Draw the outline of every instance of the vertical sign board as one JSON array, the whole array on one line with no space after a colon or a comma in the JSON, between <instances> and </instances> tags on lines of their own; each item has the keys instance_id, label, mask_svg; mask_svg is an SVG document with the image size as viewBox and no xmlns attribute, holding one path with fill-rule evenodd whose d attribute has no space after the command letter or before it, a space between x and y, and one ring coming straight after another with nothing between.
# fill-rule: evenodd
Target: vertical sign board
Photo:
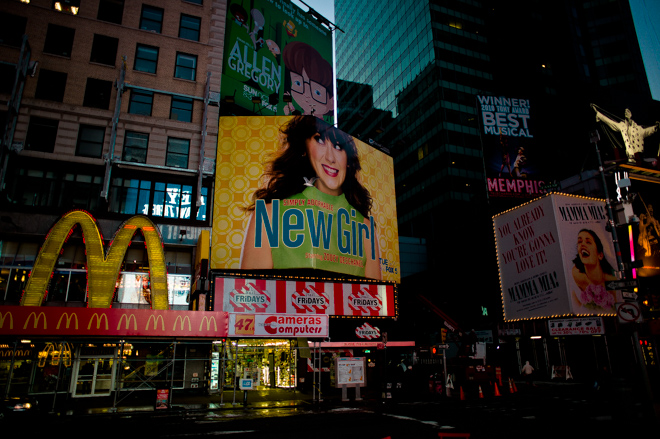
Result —
<instances>
[{"instance_id":1,"label":"vertical sign board","mask_svg":"<svg viewBox=\"0 0 660 439\"><path fill-rule=\"evenodd\" d=\"M311 16L288 0L252 0L248 2L240 0L230 0L228 4L221 95L224 100L232 99L236 105L265 116L290 115L294 111L323 118L327 122L332 124L334 120L334 91L332 33Z\"/></svg>"},{"instance_id":2,"label":"vertical sign board","mask_svg":"<svg viewBox=\"0 0 660 439\"><path fill-rule=\"evenodd\" d=\"M604 200L558 194L550 194L493 217L505 319L512 320L570 315L615 315L615 302L622 301L620 291L606 290L605 283L616 278L615 270L616 260L611 235L606 230L607 218Z\"/></svg>"},{"instance_id":3,"label":"vertical sign board","mask_svg":"<svg viewBox=\"0 0 660 439\"><path fill-rule=\"evenodd\" d=\"M535 133L532 106L529 99L522 99L514 97L477 96L478 110L481 114L480 133L482 143L489 197L498 198L511 198L530 199L545 194L544 186L545 182L541 172L541 159L534 137Z\"/></svg>"},{"instance_id":4,"label":"vertical sign board","mask_svg":"<svg viewBox=\"0 0 660 439\"><path fill-rule=\"evenodd\" d=\"M336 357L335 360L336 382L336 387L361 387L366 386L366 357Z\"/></svg>"}]
</instances>

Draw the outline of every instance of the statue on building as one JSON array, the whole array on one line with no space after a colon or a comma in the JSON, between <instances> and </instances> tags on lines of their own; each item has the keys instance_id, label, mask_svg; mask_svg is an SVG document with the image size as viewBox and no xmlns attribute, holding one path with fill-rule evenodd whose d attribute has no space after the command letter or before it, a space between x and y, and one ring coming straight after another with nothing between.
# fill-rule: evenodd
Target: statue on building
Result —
<instances>
[{"instance_id":1,"label":"statue on building","mask_svg":"<svg viewBox=\"0 0 660 439\"><path fill-rule=\"evenodd\" d=\"M625 109L625 119L620 120L607 116L600 111L595 104L590 104L596 113L596 121L601 121L611 129L620 132L624 142L628 162L635 163L639 163L643 162L644 143L644 139L657 131L660 127L660 122L656 122L654 126L644 127L635 123L632 119L632 114L630 109Z\"/></svg>"}]
</instances>

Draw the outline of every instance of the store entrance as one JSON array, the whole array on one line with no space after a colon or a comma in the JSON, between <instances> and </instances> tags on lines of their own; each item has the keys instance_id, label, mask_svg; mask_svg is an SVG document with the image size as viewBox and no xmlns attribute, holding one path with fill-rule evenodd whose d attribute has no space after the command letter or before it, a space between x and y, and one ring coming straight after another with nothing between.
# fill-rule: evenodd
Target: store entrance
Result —
<instances>
[{"instance_id":1,"label":"store entrance","mask_svg":"<svg viewBox=\"0 0 660 439\"><path fill-rule=\"evenodd\" d=\"M114 366L115 362L114 358L103 357L99 358L83 358L76 361L75 375L72 381L74 384L72 390L72 397L109 396L113 388L115 368Z\"/></svg>"},{"instance_id":2,"label":"store entrance","mask_svg":"<svg viewBox=\"0 0 660 439\"><path fill-rule=\"evenodd\" d=\"M224 386L230 388L238 387L238 380L249 378L253 379L254 387L260 390L266 390L270 388L294 388L297 382L296 371L297 352L294 340L280 339L233 339L226 342L226 362Z\"/></svg>"}]
</instances>

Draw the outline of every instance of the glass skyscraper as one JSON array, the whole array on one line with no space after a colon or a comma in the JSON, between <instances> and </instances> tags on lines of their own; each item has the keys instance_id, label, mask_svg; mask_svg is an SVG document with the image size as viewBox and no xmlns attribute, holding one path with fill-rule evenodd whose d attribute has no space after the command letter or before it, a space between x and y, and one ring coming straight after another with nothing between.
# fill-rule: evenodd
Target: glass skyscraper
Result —
<instances>
[{"instance_id":1,"label":"glass skyscraper","mask_svg":"<svg viewBox=\"0 0 660 439\"><path fill-rule=\"evenodd\" d=\"M596 127L594 113L588 104L594 102L623 114L623 105L636 107L638 114L651 113L650 95L627 1L504 2L461 0L395 0L391 1L335 0L335 24L345 32L336 32L336 58L338 86L338 128L390 152L394 158L399 235L426 239L430 272L451 291L474 295L471 314L480 313L481 297L490 297L491 312L498 313L499 301L496 261L491 216L525 201L520 199L492 199L487 192L483 142L477 96L507 96L527 99L534 105L534 139L540 152L534 159L553 183L596 164L587 133Z\"/></svg>"}]
</instances>

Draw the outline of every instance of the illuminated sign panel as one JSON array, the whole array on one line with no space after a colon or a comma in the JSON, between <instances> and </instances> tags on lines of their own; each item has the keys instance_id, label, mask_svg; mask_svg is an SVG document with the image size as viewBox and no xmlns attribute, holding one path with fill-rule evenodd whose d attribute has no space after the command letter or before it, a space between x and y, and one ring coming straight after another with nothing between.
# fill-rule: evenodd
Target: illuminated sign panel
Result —
<instances>
[{"instance_id":1,"label":"illuminated sign panel","mask_svg":"<svg viewBox=\"0 0 660 439\"><path fill-rule=\"evenodd\" d=\"M578 315L616 315L615 303L623 301L620 291L608 290L605 284L616 279L616 259L611 234L605 229L608 222L604 200L558 194L550 194L498 215L493 218L505 320L511 320Z\"/></svg>"},{"instance_id":2,"label":"illuminated sign panel","mask_svg":"<svg viewBox=\"0 0 660 439\"><path fill-rule=\"evenodd\" d=\"M150 266L152 309L168 309L168 299L167 276L164 251L159 230L149 218L142 216L134 216L122 224L116 233L106 257L101 234L93 217L85 211L75 210L64 215L50 230L43 245L40 250L33 268L20 304L24 306L40 306L47 294L47 288L58 257L65 242L71 234L74 226L80 226L84 237L87 261L87 289L89 308L111 308L116 284L126 251L135 233L140 229L144 237Z\"/></svg>"},{"instance_id":3,"label":"illuminated sign panel","mask_svg":"<svg viewBox=\"0 0 660 439\"><path fill-rule=\"evenodd\" d=\"M232 99L235 104L261 115L289 115L296 111L321 117L327 122L334 123L334 94L332 32L288 0L253 0L248 3L237 0L230 0L228 4L221 94L223 100Z\"/></svg>"},{"instance_id":4,"label":"illuminated sign panel","mask_svg":"<svg viewBox=\"0 0 660 439\"><path fill-rule=\"evenodd\" d=\"M130 273L124 272L120 276L116 292L117 298L117 302L131 304L142 304L147 305L151 304L151 286L149 273L141 272ZM169 305L188 305L188 298L190 291L190 287L191 275L179 275L167 274L168 298Z\"/></svg>"},{"instance_id":5,"label":"illuminated sign panel","mask_svg":"<svg viewBox=\"0 0 660 439\"><path fill-rule=\"evenodd\" d=\"M309 268L380 280L400 282L400 269L397 219L392 157L311 116L287 117L221 117L218 140L210 269L290 269ZM308 141L320 130L316 145ZM293 142L286 141L281 130L285 130ZM324 150L328 157L323 158L319 152Z\"/></svg>"},{"instance_id":6,"label":"illuminated sign panel","mask_svg":"<svg viewBox=\"0 0 660 439\"><path fill-rule=\"evenodd\" d=\"M222 311L244 314L268 314L329 315L367 317L396 317L395 293L393 285L328 282L313 282L255 279L215 277L215 296L217 303L222 303Z\"/></svg>"},{"instance_id":7,"label":"illuminated sign panel","mask_svg":"<svg viewBox=\"0 0 660 439\"><path fill-rule=\"evenodd\" d=\"M542 160L534 138L536 133L534 129L533 107L530 100L510 97L477 96L478 111L482 114L480 123L488 193L491 198L516 198L531 199L546 193L545 187L546 181L541 172Z\"/></svg>"},{"instance_id":8,"label":"illuminated sign panel","mask_svg":"<svg viewBox=\"0 0 660 439\"><path fill-rule=\"evenodd\" d=\"M0 321L0 335L25 336L136 336L163 337L226 337L228 333L228 313L222 312L187 311L132 309L96 309L86 308L52 307L3 306Z\"/></svg>"},{"instance_id":9,"label":"illuminated sign panel","mask_svg":"<svg viewBox=\"0 0 660 439\"><path fill-rule=\"evenodd\" d=\"M299 337L324 338L329 336L329 317L326 315L306 316L282 314L243 314L229 313L229 337L271 337L288 338Z\"/></svg>"}]
</instances>

